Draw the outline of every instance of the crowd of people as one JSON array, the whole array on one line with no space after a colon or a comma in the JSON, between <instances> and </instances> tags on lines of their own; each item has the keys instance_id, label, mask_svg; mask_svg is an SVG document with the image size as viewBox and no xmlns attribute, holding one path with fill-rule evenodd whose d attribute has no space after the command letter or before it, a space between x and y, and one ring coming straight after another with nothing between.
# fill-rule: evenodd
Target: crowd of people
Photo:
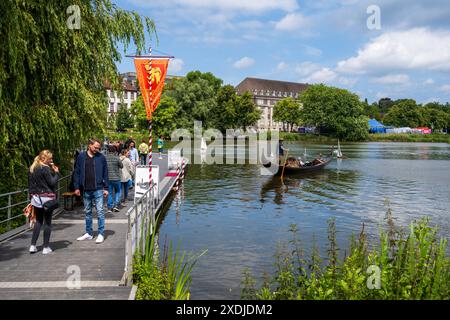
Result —
<instances>
[{"instance_id":1,"label":"crowd of people","mask_svg":"<svg viewBox=\"0 0 450 320\"><path fill-rule=\"evenodd\" d=\"M131 137L124 142L118 141L103 144L106 152L102 153L102 143L97 139L90 139L86 151L77 152L72 176L71 189L77 197L82 197L85 211L85 233L76 239L79 241L92 240L94 236L93 227L93 208L95 205L98 221L98 228L96 243L102 243L105 239L105 212L110 213L119 211L123 208L122 204L128 200L129 189L133 189L136 165L148 165L149 146L144 139L137 148L135 140ZM29 253L36 253L38 250L36 245L42 225L44 228L44 239L43 254L47 254L53 251L49 246L52 227L52 215L57 205L57 193L56 188L59 177L60 179L59 169L53 162L53 156L50 150L42 150L35 159L29 170L29 191L33 214L32 215L35 220ZM160 160L164 141L163 137L159 137L157 142ZM106 210L104 206L104 199L106 199Z\"/></svg>"}]
</instances>

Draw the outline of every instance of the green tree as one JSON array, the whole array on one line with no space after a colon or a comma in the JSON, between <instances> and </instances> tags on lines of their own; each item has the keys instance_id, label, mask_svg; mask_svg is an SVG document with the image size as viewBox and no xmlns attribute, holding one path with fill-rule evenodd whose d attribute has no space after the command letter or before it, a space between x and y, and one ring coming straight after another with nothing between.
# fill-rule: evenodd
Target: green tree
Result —
<instances>
[{"instance_id":1,"label":"green tree","mask_svg":"<svg viewBox=\"0 0 450 320\"><path fill-rule=\"evenodd\" d=\"M213 120L212 126L217 129L223 132L227 129L231 129L236 127L237 110L237 106L239 102L239 97L236 93L234 87L230 85L227 85L220 88L217 95L217 102L216 109L211 111L211 116Z\"/></svg>"},{"instance_id":2,"label":"green tree","mask_svg":"<svg viewBox=\"0 0 450 320\"><path fill-rule=\"evenodd\" d=\"M102 133L106 122L106 93L104 89L104 82L107 78L114 88L118 87L118 75L116 64L120 59L118 47L121 43L126 51L128 46L132 41L140 53L145 47L145 29L151 34L155 31L153 22L146 16L144 23L138 14L120 9L109 0L82 1L78 0L43 1L31 0L9 0L0 2L0 33L2 37L0 49L0 118L0 153L6 156L0 163L0 173L3 186L0 190L12 189L26 184L27 168L38 152L45 148L50 148L58 159L69 158L72 151L90 136ZM66 11L70 5L77 5L81 12L80 29L73 28L68 22L69 16Z\"/></svg>"},{"instance_id":3,"label":"green tree","mask_svg":"<svg viewBox=\"0 0 450 320\"><path fill-rule=\"evenodd\" d=\"M299 102L293 98L289 97L281 100L276 103L273 110L273 120L279 122L283 122L283 129L287 123L287 128L289 132L292 131L293 126L300 123L301 115L301 108Z\"/></svg>"},{"instance_id":4,"label":"green tree","mask_svg":"<svg viewBox=\"0 0 450 320\"><path fill-rule=\"evenodd\" d=\"M403 99L401 100L397 100L384 117L384 124L399 127L409 127L414 128L419 126L423 123L423 119L420 107L415 100L411 99Z\"/></svg>"},{"instance_id":5,"label":"green tree","mask_svg":"<svg viewBox=\"0 0 450 320\"><path fill-rule=\"evenodd\" d=\"M157 135L163 135L170 138L171 132L177 128L177 117L179 113L178 107L176 101L171 97L163 95L161 99L158 107L155 111L152 117L152 122L154 126Z\"/></svg>"},{"instance_id":6,"label":"green tree","mask_svg":"<svg viewBox=\"0 0 450 320\"><path fill-rule=\"evenodd\" d=\"M117 114L115 113L111 113L107 118L107 128L111 130L116 130L117 128Z\"/></svg>"},{"instance_id":7,"label":"green tree","mask_svg":"<svg viewBox=\"0 0 450 320\"><path fill-rule=\"evenodd\" d=\"M187 74L185 78L178 80L173 83L173 89L167 92L168 95L174 98L177 103L180 113L177 123L178 127L191 128L193 124L193 120L198 120L203 122L203 127L210 127L213 123L214 120L211 116L210 111L217 109L217 93L221 87L222 81L221 79L217 78L211 73L202 73L199 71L192 71Z\"/></svg>"},{"instance_id":8,"label":"green tree","mask_svg":"<svg viewBox=\"0 0 450 320\"><path fill-rule=\"evenodd\" d=\"M387 97L388 98L383 98L378 101L378 104L380 112L383 116L386 114L395 103L393 100Z\"/></svg>"},{"instance_id":9,"label":"green tree","mask_svg":"<svg viewBox=\"0 0 450 320\"><path fill-rule=\"evenodd\" d=\"M118 107L118 111L116 119L116 126L117 130L122 131L129 128L133 128L134 127L134 123L133 118L131 114L126 105L122 104L121 103Z\"/></svg>"},{"instance_id":10,"label":"green tree","mask_svg":"<svg viewBox=\"0 0 450 320\"><path fill-rule=\"evenodd\" d=\"M237 98L236 117L236 127L239 128L246 129L247 127L255 125L261 117L261 111L257 108L253 102L253 96L248 92L247 92Z\"/></svg>"},{"instance_id":11,"label":"green tree","mask_svg":"<svg viewBox=\"0 0 450 320\"><path fill-rule=\"evenodd\" d=\"M333 87L329 87L322 84L309 86L300 96L300 101L303 105L301 113L301 119L305 124L314 126L318 128L320 132L327 132L339 138L354 141L363 140L367 138L369 128L368 123L368 119L364 114L364 109L362 104L357 95L346 90Z\"/></svg>"},{"instance_id":12,"label":"green tree","mask_svg":"<svg viewBox=\"0 0 450 320\"><path fill-rule=\"evenodd\" d=\"M148 122L145 107L143 100L142 95L139 95L137 99L131 104L130 112L134 120L134 124L137 129L142 131L148 129Z\"/></svg>"},{"instance_id":13,"label":"green tree","mask_svg":"<svg viewBox=\"0 0 450 320\"><path fill-rule=\"evenodd\" d=\"M422 121L421 126L427 126L435 130L443 130L448 128L450 121L450 113L446 112L446 107L437 103L429 103L421 108L422 116Z\"/></svg>"},{"instance_id":14,"label":"green tree","mask_svg":"<svg viewBox=\"0 0 450 320\"><path fill-rule=\"evenodd\" d=\"M382 114L380 110L379 106L377 102L375 102L370 105L366 102L364 104L364 114L369 117L369 118L379 120L377 121L382 121Z\"/></svg>"}]
</instances>

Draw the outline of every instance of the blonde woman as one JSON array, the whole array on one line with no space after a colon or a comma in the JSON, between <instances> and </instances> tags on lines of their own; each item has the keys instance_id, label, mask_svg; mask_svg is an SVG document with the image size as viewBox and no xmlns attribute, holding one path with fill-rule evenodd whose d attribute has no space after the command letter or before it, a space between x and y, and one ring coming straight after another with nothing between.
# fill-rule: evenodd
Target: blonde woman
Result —
<instances>
[{"instance_id":1,"label":"blonde woman","mask_svg":"<svg viewBox=\"0 0 450 320\"><path fill-rule=\"evenodd\" d=\"M53 154L48 150L42 150L35 159L29 170L29 192L31 199L31 204L33 205L36 215L36 222L34 226L30 249L30 253L34 253L38 251L36 245L42 224L44 224L44 239L43 254L47 254L53 251L49 246L51 231L52 210L44 210L44 204L48 201L56 199L56 188L59 177L59 168L53 164Z\"/></svg>"},{"instance_id":2,"label":"blonde woman","mask_svg":"<svg viewBox=\"0 0 450 320\"><path fill-rule=\"evenodd\" d=\"M132 182L135 172L135 168L131 161L129 157L130 152L128 149L124 149L121 153L120 160L122 161L123 165L121 169L121 176L122 188L124 196L123 200L124 202L128 200L128 191L132 184Z\"/></svg>"}]
</instances>

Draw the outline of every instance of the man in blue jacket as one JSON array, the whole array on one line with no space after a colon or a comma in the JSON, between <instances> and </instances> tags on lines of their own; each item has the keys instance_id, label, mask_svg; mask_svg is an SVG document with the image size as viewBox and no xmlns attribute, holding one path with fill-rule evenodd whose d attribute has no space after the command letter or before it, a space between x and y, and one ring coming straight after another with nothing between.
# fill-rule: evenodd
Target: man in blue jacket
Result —
<instances>
[{"instance_id":1,"label":"man in blue jacket","mask_svg":"<svg viewBox=\"0 0 450 320\"><path fill-rule=\"evenodd\" d=\"M77 239L78 241L89 240L93 239L93 232L92 209L94 203L98 217L98 233L96 243L102 243L104 239L105 216L103 204L103 200L108 194L108 169L106 159L104 155L100 153L101 144L99 140L95 139L90 139L88 145L88 150L80 153L77 159L74 176L75 195L80 196L82 189L83 193L83 199L86 215L85 221L86 223L86 233Z\"/></svg>"}]
</instances>

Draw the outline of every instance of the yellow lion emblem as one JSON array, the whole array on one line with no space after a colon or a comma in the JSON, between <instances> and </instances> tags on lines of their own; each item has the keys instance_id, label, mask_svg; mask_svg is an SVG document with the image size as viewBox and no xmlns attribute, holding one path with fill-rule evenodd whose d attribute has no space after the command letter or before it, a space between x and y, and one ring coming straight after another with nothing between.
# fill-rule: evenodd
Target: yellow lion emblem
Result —
<instances>
[{"instance_id":1,"label":"yellow lion emblem","mask_svg":"<svg viewBox=\"0 0 450 320\"><path fill-rule=\"evenodd\" d=\"M160 68L158 67L152 67L151 70L150 69L150 65L146 63L145 68L148 73L150 71L150 75L146 77L148 78L147 79L153 83L154 83L158 84L160 81L162 76L162 72Z\"/></svg>"}]
</instances>

